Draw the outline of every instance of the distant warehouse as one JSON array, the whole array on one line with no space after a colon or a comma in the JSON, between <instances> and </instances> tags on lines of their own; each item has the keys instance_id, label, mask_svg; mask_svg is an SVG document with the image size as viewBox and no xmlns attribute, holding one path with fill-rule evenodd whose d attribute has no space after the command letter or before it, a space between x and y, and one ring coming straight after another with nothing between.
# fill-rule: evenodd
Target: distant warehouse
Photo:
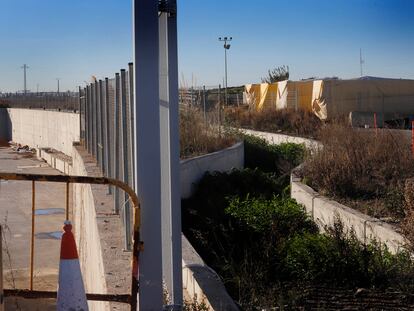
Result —
<instances>
[{"instance_id":1,"label":"distant warehouse","mask_svg":"<svg viewBox=\"0 0 414 311\"><path fill-rule=\"evenodd\" d=\"M265 110L271 108L281 109L285 108L312 111L322 120L326 120L344 116L349 117L354 125L371 124L375 116L379 126L392 122L407 123L414 118L414 80L370 77L363 77L358 79L343 80L335 78L319 79L313 79L301 81L283 81L270 84L265 83L245 85L244 101L258 111Z\"/></svg>"}]
</instances>

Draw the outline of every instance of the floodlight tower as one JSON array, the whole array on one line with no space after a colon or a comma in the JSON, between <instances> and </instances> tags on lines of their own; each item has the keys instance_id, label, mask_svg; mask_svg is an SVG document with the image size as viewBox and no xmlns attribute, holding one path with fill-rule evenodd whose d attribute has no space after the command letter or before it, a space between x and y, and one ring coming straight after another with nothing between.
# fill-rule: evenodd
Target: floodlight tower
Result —
<instances>
[{"instance_id":1,"label":"floodlight tower","mask_svg":"<svg viewBox=\"0 0 414 311\"><path fill-rule=\"evenodd\" d=\"M24 94L27 94L27 77L26 72L29 67L27 64L25 64L21 67L24 71Z\"/></svg>"},{"instance_id":2,"label":"floodlight tower","mask_svg":"<svg viewBox=\"0 0 414 311\"><path fill-rule=\"evenodd\" d=\"M228 83L227 74L227 50L229 50L231 45L226 42L228 42L232 41L232 37L219 37L219 41L224 42L224 46L225 58L225 104L227 107L227 88L228 86L227 81Z\"/></svg>"}]
</instances>

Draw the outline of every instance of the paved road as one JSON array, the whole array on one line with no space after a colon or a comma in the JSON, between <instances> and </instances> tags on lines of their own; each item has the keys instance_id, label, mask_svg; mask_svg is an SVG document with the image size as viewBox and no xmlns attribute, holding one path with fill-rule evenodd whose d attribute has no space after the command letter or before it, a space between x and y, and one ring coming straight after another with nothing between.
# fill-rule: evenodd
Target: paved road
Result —
<instances>
[{"instance_id":1,"label":"paved road","mask_svg":"<svg viewBox=\"0 0 414 311\"><path fill-rule=\"evenodd\" d=\"M29 288L31 221L31 182L13 181L0 181L0 221L4 229L3 250L4 288ZM60 242L60 234L64 219L65 197L65 184L38 182L36 186L36 208L40 214L46 209L46 215L37 215L35 221L35 252L34 289L41 290L56 290L59 260ZM7 147L0 147L0 172L52 174L61 174L31 154L20 154ZM53 301L42 301L6 299L6 310L55 310L55 305ZM47 214L52 211L57 214Z\"/></svg>"}]
</instances>

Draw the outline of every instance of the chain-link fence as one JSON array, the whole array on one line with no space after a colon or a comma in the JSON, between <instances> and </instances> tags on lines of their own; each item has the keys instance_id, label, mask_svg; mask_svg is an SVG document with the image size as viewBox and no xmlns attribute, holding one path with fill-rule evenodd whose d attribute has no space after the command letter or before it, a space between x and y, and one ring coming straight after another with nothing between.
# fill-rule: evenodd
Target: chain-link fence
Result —
<instances>
[{"instance_id":1,"label":"chain-link fence","mask_svg":"<svg viewBox=\"0 0 414 311\"><path fill-rule=\"evenodd\" d=\"M0 106L4 107L13 108L40 109L52 110L73 111L77 111L79 108L79 94L75 92L66 92L62 93L48 92L40 92L36 93L0 93Z\"/></svg>"},{"instance_id":2,"label":"chain-link fence","mask_svg":"<svg viewBox=\"0 0 414 311\"><path fill-rule=\"evenodd\" d=\"M134 188L133 145L134 140L133 133L133 95L133 67L130 63L128 71L123 69L111 79L98 80L79 90L81 138L81 142L90 154L94 156L104 176L123 181ZM114 213L120 214L125 230L125 248L130 250L132 233L131 224L131 206L127 194L117 188L108 187L108 195L114 195Z\"/></svg>"}]
</instances>

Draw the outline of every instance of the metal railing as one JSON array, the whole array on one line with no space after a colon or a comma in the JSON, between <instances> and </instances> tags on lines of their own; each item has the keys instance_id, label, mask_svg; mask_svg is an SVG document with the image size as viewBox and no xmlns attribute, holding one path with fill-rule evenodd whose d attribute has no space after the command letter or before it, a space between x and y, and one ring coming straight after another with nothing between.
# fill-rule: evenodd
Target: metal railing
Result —
<instances>
[{"instance_id":1,"label":"metal railing","mask_svg":"<svg viewBox=\"0 0 414 311\"><path fill-rule=\"evenodd\" d=\"M12 296L16 296L26 298L57 298L57 292L53 291L37 291L33 290L34 255L35 251L34 235L35 231L35 208L36 182L54 182L66 184L66 205L65 214L66 220L69 220L69 185L74 183L83 184L91 184L110 185L117 189L121 189L129 196L129 200L132 204L133 214L133 233L130 238L132 242L132 263L131 294L118 295L116 294L86 294L88 300L115 302L126 303L130 305L132 310L136 310L138 287L138 262L139 254L143 249L143 242L140 241L140 208L138 198L134 191L130 186L123 182L115 179L100 177L53 175L25 174L5 173L0 173L0 180L28 181L32 181L31 238L29 289L5 289L4 292L5 297Z\"/></svg>"}]
</instances>

